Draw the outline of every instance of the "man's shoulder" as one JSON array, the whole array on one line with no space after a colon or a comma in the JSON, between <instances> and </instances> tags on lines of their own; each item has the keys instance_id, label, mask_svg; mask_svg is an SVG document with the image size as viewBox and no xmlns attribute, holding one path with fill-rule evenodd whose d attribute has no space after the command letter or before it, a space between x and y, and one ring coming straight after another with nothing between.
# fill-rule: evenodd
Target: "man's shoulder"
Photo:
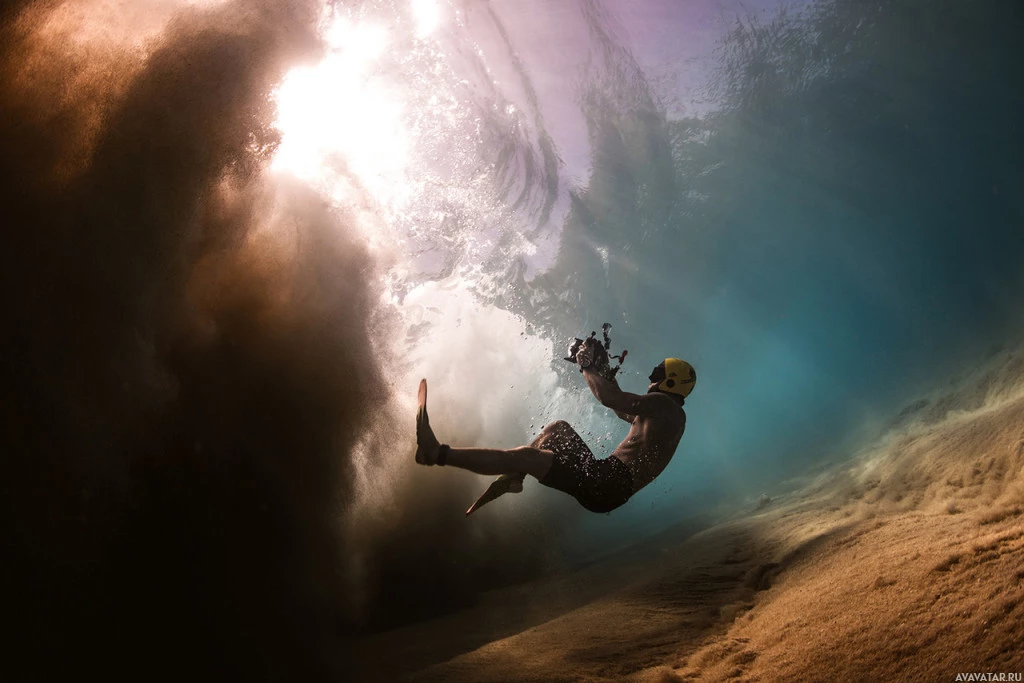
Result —
<instances>
[{"instance_id":1,"label":"man's shoulder","mask_svg":"<svg viewBox=\"0 0 1024 683\"><path fill-rule=\"evenodd\" d=\"M681 406L672 398L666 394L661 392L653 392L643 395L650 406L656 407L656 416L666 418L677 418L685 421L686 417L685 412Z\"/></svg>"}]
</instances>

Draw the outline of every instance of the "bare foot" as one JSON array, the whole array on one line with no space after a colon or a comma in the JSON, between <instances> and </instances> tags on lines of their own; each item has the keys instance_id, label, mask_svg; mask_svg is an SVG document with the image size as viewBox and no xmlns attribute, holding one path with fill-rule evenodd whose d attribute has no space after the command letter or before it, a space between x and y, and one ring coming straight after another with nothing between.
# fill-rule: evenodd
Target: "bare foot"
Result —
<instances>
[{"instance_id":1,"label":"bare foot","mask_svg":"<svg viewBox=\"0 0 1024 683\"><path fill-rule=\"evenodd\" d=\"M516 473L512 474L504 474L495 479L484 492L465 513L468 516L483 506L493 501L507 493L520 493L523 489L523 481L525 477L525 473Z\"/></svg>"},{"instance_id":2,"label":"bare foot","mask_svg":"<svg viewBox=\"0 0 1024 683\"><path fill-rule=\"evenodd\" d=\"M514 474L505 474L500 476L499 479L505 479L509 480L507 485L508 485L507 493L520 493L523 489L523 482L525 478L525 473L518 473Z\"/></svg>"},{"instance_id":3,"label":"bare foot","mask_svg":"<svg viewBox=\"0 0 1024 683\"><path fill-rule=\"evenodd\" d=\"M424 465L436 465L440 445L430 426L426 403L427 399L427 385L426 380L422 379L419 386L418 397L418 409L416 421L417 450L415 456L416 463Z\"/></svg>"}]
</instances>

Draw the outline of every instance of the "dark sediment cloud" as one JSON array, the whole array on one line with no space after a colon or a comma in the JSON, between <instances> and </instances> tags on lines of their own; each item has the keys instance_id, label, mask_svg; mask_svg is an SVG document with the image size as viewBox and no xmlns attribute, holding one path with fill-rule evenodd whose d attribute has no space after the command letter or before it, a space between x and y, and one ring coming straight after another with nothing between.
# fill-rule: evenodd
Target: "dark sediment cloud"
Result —
<instances>
[{"instance_id":1,"label":"dark sediment cloud","mask_svg":"<svg viewBox=\"0 0 1024 683\"><path fill-rule=\"evenodd\" d=\"M76 83L79 92L102 98L118 90L120 67L135 73L104 106L87 108L57 82L29 84L7 77L2 139L5 185L4 305L10 326L3 342L4 400L7 423L4 492L9 558L4 569L9 618L18 635L7 662L13 681L101 671L114 678L157 679L187 677L316 678L332 672L327 638L345 601L332 575L343 548L332 513L349 488L346 460L335 457L365 432L368 412L385 400L366 334L370 295L363 273L371 266L363 249L335 228L339 219L296 190L267 188L255 172L261 151L271 146L266 92L287 59L312 44L308 13L280 14L269 4L181 14L171 21L160 44L141 65L113 63L98 83ZM33 66L24 60L48 55L23 23L7 25L3 66L8 75L27 70L72 81L73 56L52 51L55 62ZM282 203L302 237L287 244L259 212Z\"/></svg>"},{"instance_id":2,"label":"dark sediment cloud","mask_svg":"<svg viewBox=\"0 0 1024 683\"><path fill-rule=\"evenodd\" d=\"M371 472L408 443L392 436L386 362L374 355L380 322L375 264L347 218L307 190L262 175L276 142L268 93L289 65L314 56L316 7L307 3L235 2L175 13L147 53L89 50L38 31L58 3L7 4L0 15L0 169L4 228L0 288L7 329L0 343L3 427L2 526L6 558L0 571L8 622L16 634L0 671L12 681L97 672L116 680L342 680L360 673L346 668L347 635L464 605L483 587L532 575L550 558L537 538L557 539L558 528L529 515L512 529L465 525L450 482L425 488L421 473L394 476L402 507L386 515L355 515L355 455L361 448ZM479 553L481 528L489 545L500 535L504 557Z\"/></svg>"}]
</instances>

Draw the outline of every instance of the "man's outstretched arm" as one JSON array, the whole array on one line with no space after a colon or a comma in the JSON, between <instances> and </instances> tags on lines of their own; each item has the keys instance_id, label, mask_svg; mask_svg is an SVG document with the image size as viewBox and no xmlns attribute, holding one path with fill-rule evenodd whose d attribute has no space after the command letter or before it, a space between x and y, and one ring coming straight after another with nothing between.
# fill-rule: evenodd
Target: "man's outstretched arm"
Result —
<instances>
[{"instance_id":1,"label":"man's outstretched arm","mask_svg":"<svg viewBox=\"0 0 1024 683\"><path fill-rule=\"evenodd\" d=\"M595 398L603 405L614 410L619 417L628 422L632 422L632 416L645 414L651 409L647 406L646 395L639 395L622 391L615 382L610 381L601 376L594 368L585 368L583 372L584 377Z\"/></svg>"},{"instance_id":2,"label":"man's outstretched arm","mask_svg":"<svg viewBox=\"0 0 1024 683\"><path fill-rule=\"evenodd\" d=\"M595 397L604 405L608 405L601 397L599 391L603 391L605 396L614 401L613 392L623 393L615 379L609 380L594 372L598 381L610 386L611 390L606 387L600 386L600 388L596 388L594 383L591 383L588 379L588 385ZM632 424L635 415L619 410L615 410L616 416L626 422Z\"/></svg>"}]
</instances>

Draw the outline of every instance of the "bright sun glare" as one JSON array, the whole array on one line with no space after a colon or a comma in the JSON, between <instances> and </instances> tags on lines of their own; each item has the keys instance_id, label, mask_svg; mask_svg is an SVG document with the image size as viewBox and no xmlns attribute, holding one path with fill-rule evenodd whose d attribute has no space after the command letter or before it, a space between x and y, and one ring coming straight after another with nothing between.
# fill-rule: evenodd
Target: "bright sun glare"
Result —
<instances>
[{"instance_id":1,"label":"bright sun glare","mask_svg":"<svg viewBox=\"0 0 1024 683\"><path fill-rule=\"evenodd\" d=\"M283 137L271 167L318 185L334 195L344 191L336 187L345 176L354 177L378 202L391 203L401 200L407 190L403 175L409 156L409 133L403 121L403 103L400 94L374 73L374 66L391 46L391 37L384 28L367 22L356 23L344 16L335 16L326 25L322 35L328 50L325 59L312 66L297 68L288 73L274 95L278 110L276 125ZM439 16L437 0L412 0L411 8L417 39L423 39L437 27Z\"/></svg>"},{"instance_id":2,"label":"bright sun glare","mask_svg":"<svg viewBox=\"0 0 1024 683\"><path fill-rule=\"evenodd\" d=\"M436 0L411 0L411 5L412 13L417 25L416 30L418 38L424 38L435 30L439 22L440 16L439 8Z\"/></svg>"}]
</instances>

